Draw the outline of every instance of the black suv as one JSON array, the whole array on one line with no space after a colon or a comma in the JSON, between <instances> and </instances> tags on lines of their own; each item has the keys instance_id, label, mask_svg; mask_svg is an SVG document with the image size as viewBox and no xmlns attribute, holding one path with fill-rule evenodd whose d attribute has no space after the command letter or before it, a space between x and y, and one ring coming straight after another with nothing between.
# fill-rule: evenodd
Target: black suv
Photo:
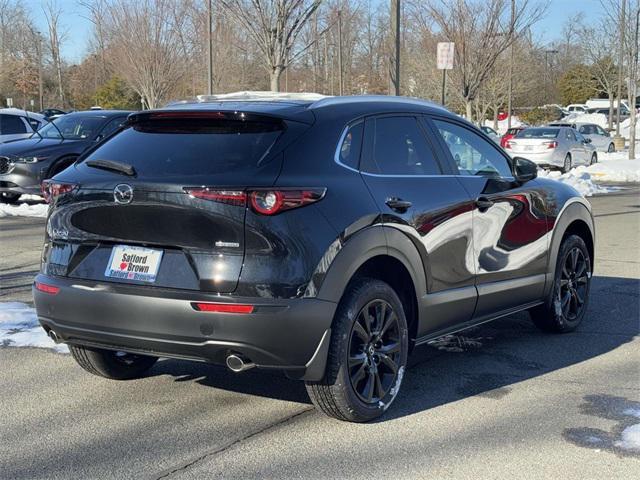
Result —
<instances>
[{"instance_id":1,"label":"black suv","mask_svg":"<svg viewBox=\"0 0 640 480\"><path fill-rule=\"evenodd\" d=\"M536 178L536 166L524 159L511 159L476 127L434 104L405 98L368 96L274 101L249 100L190 103L130 115L124 128L44 185L50 203L41 273L36 277L33 292L40 322L54 340L68 343L73 356L89 373L122 380L141 376L161 356L225 364L235 372L254 367L283 370L289 377L304 380L313 403L328 415L348 421L366 421L381 415L397 396L411 349L439 337L528 308L537 326L556 333L574 330L585 314L593 265L594 231L590 206L573 188L553 180Z\"/></svg>"}]
</instances>

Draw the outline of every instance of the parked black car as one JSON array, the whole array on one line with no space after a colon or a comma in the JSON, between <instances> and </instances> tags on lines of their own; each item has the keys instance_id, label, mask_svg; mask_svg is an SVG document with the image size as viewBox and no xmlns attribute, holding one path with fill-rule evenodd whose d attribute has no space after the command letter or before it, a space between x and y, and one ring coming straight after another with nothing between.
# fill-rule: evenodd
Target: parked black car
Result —
<instances>
[{"instance_id":1,"label":"parked black car","mask_svg":"<svg viewBox=\"0 0 640 480\"><path fill-rule=\"evenodd\" d=\"M45 116L46 119L50 121L50 120L67 114L68 112L59 109L53 108L48 108L43 110L39 113Z\"/></svg>"},{"instance_id":2,"label":"parked black car","mask_svg":"<svg viewBox=\"0 0 640 480\"><path fill-rule=\"evenodd\" d=\"M33 290L39 321L54 340L68 343L74 359L90 373L114 379L138 378L162 356L221 363L238 372L253 367L283 370L290 377L304 380L313 403L326 414L347 421L366 421L381 415L397 397L411 349L435 338L522 310L530 310L534 323L547 331L569 332L581 322L587 306L594 253L594 232L590 204L571 187L553 180L536 178L536 166L525 159L511 159L477 128L436 105L402 97L331 97L315 101L235 101L186 104L131 115L124 129L46 183L50 205L41 272L36 278Z\"/></svg>"},{"instance_id":3,"label":"parked black car","mask_svg":"<svg viewBox=\"0 0 640 480\"><path fill-rule=\"evenodd\" d=\"M117 130L125 121L130 111L87 111L71 113L55 119L27 138L0 144L0 200L10 203L16 203L22 194L40 194L40 185L42 180L47 179L66 168L77 159L80 154Z\"/></svg>"}]
</instances>

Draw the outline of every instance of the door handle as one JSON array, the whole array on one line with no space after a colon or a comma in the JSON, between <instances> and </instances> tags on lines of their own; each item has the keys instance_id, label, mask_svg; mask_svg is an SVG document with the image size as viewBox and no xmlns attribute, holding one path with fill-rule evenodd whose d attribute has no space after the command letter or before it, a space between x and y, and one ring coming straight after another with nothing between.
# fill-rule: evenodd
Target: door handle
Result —
<instances>
[{"instance_id":1,"label":"door handle","mask_svg":"<svg viewBox=\"0 0 640 480\"><path fill-rule=\"evenodd\" d=\"M490 208L494 203L494 202L486 197L480 197L476 199L476 205L478 209L480 212L484 212Z\"/></svg>"},{"instance_id":2,"label":"door handle","mask_svg":"<svg viewBox=\"0 0 640 480\"><path fill-rule=\"evenodd\" d=\"M395 197L389 197L385 202L388 207L397 212L402 213L406 212L412 205L412 202L403 200L399 198Z\"/></svg>"}]
</instances>

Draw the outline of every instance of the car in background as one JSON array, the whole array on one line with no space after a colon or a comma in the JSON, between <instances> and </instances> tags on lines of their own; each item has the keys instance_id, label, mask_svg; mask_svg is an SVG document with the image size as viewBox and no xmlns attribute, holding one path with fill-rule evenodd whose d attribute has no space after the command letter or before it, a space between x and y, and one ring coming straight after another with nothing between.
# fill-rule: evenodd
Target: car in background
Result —
<instances>
[{"instance_id":1,"label":"car in background","mask_svg":"<svg viewBox=\"0 0 640 480\"><path fill-rule=\"evenodd\" d=\"M527 158L543 168L559 168L563 173L568 173L575 165L589 165L597 162L597 153L590 140L584 137L572 127L536 127L524 129L506 143L505 151L513 157Z\"/></svg>"},{"instance_id":2,"label":"car in background","mask_svg":"<svg viewBox=\"0 0 640 480\"><path fill-rule=\"evenodd\" d=\"M495 142L495 143L500 144L501 138L501 136L493 129L487 126L481 126L480 129L490 138Z\"/></svg>"},{"instance_id":3,"label":"car in background","mask_svg":"<svg viewBox=\"0 0 640 480\"><path fill-rule=\"evenodd\" d=\"M602 114L609 118L610 108L590 108L587 113L592 114ZM630 117L630 112L628 108L623 104L620 110L620 121L622 122ZM617 108L614 108L612 113L613 117L613 121L615 122L617 118Z\"/></svg>"},{"instance_id":4,"label":"car in background","mask_svg":"<svg viewBox=\"0 0 640 480\"><path fill-rule=\"evenodd\" d=\"M502 137L500 141L500 145L501 147L505 148L507 141L514 137L517 134L526 128L525 126L516 126L518 127L513 127L509 128L505 134Z\"/></svg>"},{"instance_id":5,"label":"car in background","mask_svg":"<svg viewBox=\"0 0 640 480\"><path fill-rule=\"evenodd\" d=\"M64 115L68 113L62 110L54 108L49 108L43 110L39 113L45 116L46 119L50 121L60 116Z\"/></svg>"},{"instance_id":6,"label":"car in background","mask_svg":"<svg viewBox=\"0 0 640 480\"><path fill-rule=\"evenodd\" d=\"M585 104L571 104L566 107L566 111L570 113L586 113L589 107Z\"/></svg>"},{"instance_id":7,"label":"car in background","mask_svg":"<svg viewBox=\"0 0 640 480\"><path fill-rule=\"evenodd\" d=\"M40 114L14 108L4 108L0 110L0 143L27 138L29 138L36 130L40 128L48 122L44 116Z\"/></svg>"},{"instance_id":8,"label":"car in background","mask_svg":"<svg viewBox=\"0 0 640 480\"><path fill-rule=\"evenodd\" d=\"M599 125L594 123L578 122L570 123L558 122L549 123L548 126L563 127L570 127L576 130L586 138L590 139L592 144L597 151L611 153L615 152L615 145L609 132L608 132Z\"/></svg>"},{"instance_id":9,"label":"car in background","mask_svg":"<svg viewBox=\"0 0 640 480\"><path fill-rule=\"evenodd\" d=\"M90 111L71 113L58 118L49 123L26 139L0 144L0 200L9 203L16 203L22 194L40 194L41 181L49 178L63 170L75 161L78 156L113 133L124 123L131 112L103 110L99 112Z\"/></svg>"}]
</instances>

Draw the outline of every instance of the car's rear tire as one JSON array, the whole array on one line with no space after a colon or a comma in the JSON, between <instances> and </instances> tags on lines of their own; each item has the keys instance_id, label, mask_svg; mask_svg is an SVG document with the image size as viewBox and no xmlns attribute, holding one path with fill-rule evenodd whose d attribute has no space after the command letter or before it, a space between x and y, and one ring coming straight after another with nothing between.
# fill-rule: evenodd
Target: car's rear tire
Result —
<instances>
[{"instance_id":1,"label":"car's rear tire","mask_svg":"<svg viewBox=\"0 0 640 480\"><path fill-rule=\"evenodd\" d=\"M399 297L389 285L379 280L368 278L358 278L350 283L340 303L333 322L331 341L324 378L319 382L306 382L307 391L314 405L325 414L340 420L356 422L365 422L378 417L385 412L397 396L406 367L408 347L408 329L403 307Z\"/></svg>"},{"instance_id":2,"label":"car's rear tire","mask_svg":"<svg viewBox=\"0 0 640 480\"><path fill-rule=\"evenodd\" d=\"M590 164L591 165L596 164L598 161L597 154L595 153L593 153L591 157Z\"/></svg>"},{"instance_id":3,"label":"car's rear tire","mask_svg":"<svg viewBox=\"0 0 640 480\"><path fill-rule=\"evenodd\" d=\"M0 192L0 203L4 203L13 204L17 203L21 196L21 194L19 193L7 192Z\"/></svg>"},{"instance_id":4,"label":"car's rear tire","mask_svg":"<svg viewBox=\"0 0 640 480\"><path fill-rule=\"evenodd\" d=\"M570 154L566 154L561 171L563 174L567 173L571 170L572 166L572 159Z\"/></svg>"},{"instance_id":5,"label":"car's rear tire","mask_svg":"<svg viewBox=\"0 0 640 480\"><path fill-rule=\"evenodd\" d=\"M571 235L564 240L560 247L556 263L554 283L547 299L544 304L530 310L532 320L537 327L548 332L563 333L573 331L583 320L588 304L591 276L591 261L587 247L583 239L576 235Z\"/></svg>"},{"instance_id":6,"label":"car's rear tire","mask_svg":"<svg viewBox=\"0 0 640 480\"><path fill-rule=\"evenodd\" d=\"M77 363L85 370L95 375L111 379L120 380L139 378L149 369L155 364L158 358L154 357L127 353L75 345L69 345L69 349L71 354Z\"/></svg>"},{"instance_id":7,"label":"car's rear tire","mask_svg":"<svg viewBox=\"0 0 640 480\"><path fill-rule=\"evenodd\" d=\"M608 147L607 153L614 153L615 151L615 145L614 143L610 143Z\"/></svg>"}]
</instances>

